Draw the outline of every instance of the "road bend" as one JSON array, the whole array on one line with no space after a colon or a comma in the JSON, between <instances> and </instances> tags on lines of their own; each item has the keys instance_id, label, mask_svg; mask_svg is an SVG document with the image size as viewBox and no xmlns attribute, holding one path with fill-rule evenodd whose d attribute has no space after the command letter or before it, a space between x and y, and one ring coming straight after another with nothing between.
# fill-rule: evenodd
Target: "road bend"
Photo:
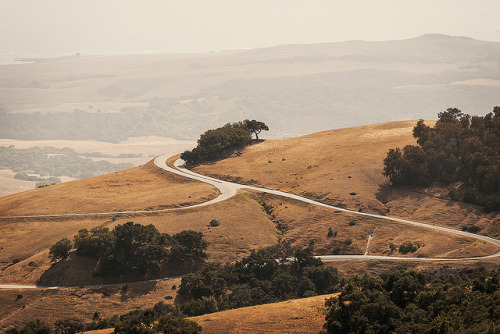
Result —
<instances>
[{"instance_id":1,"label":"road bend","mask_svg":"<svg viewBox=\"0 0 500 334\"><path fill-rule=\"evenodd\" d=\"M371 260L412 261L468 261L472 260L477 261L495 258L500 256L500 240L485 236L441 226L399 218L355 211L326 204L301 196L277 190L239 184L218 179L200 174L192 171L186 168L183 160L179 159L174 162L174 167L171 167L166 164L167 159L173 154L163 154L155 158L154 162L156 166L171 173L184 177L209 184L217 188L219 192L218 197L203 203L185 207L154 210L124 211L110 212L46 215L12 216L0 217L0 219L31 218L92 216L160 212L167 211L180 210L205 206L214 204L223 201L232 197L241 189L247 189L272 194L326 208L347 213L376 219L388 222L401 223L435 230L457 235L474 238L497 246L499 249L496 253L490 255L464 258L428 258L388 256L368 255L368 250L369 244L376 230L370 235L365 253L362 255L324 255L316 257L325 260L360 260L358 259ZM120 286L124 284L137 284L167 280L174 277L167 277L154 280L100 285L76 286L45 286L9 284L0 284L0 289L57 289L80 288L100 288L105 287Z\"/></svg>"}]
</instances>

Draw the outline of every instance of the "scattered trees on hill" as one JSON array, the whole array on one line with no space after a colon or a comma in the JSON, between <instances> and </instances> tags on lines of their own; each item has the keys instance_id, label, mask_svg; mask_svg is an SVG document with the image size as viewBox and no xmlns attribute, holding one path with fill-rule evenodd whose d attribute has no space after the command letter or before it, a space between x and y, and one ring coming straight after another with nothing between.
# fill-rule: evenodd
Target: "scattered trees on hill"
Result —
<instances>
[{"instance_id":1,"label":"scattered trees on hill","mask_svg":"<svg viewBox=\"0 0 500 334\"><path fill-rule=\"evenodd\" d=\"M200 333L200 325L183 318L187 315L196 315L228 309L274 302L286 299L336 292L341 294L326 301L327 311L325 327L330 333L497 333L499 329L500 315L498 304L500 289L500 271L488 271L480 267L473 270L453 271L443 271L428 273L409 270L399 267L379 275L357 275L340 277L334 268L322 266L321 261L312 257L310 248L298 250L282 245L278 245L253 252L247 257L233 264L208 264L195 273L184 276L175 306L161 302L146 310L136 309L125 314L104 318L94 315L92 322L85 324L77 320L57 320L53 329L39 320L28 322L22 329L10 328L6 333L54 333L69 333L101 329L114 328L116 333ZM283 261L294 253L297 257L291 264Z\"/></svg>"},{"instance_id":2,"label":"scattered trees on hill","mask_svg":"<svg viewBox=\"0 0 500 334\"><path fill-rule=\"evenodd\" d=\"M310 248L296 250L284 245L279 245L252 251L250 255L235 263L222 265L214 263L205 265L202 269L194 273L188 274L183 277L178 293L185 303L180 305L180 309L186 314L193 316L228 309L274 302L293 298L306 297L333 292L339 278L336 269L323 266L321 260L314 258ZM285 260L293 255L295 257L291 264Z\"/></svg>"},{"instance_id":3,"label":"scattered trees on hill","mask_svg":"<svg viewBox=\"0 0 500 334\"><path fill-rule=\"evenodd\" d=\"M230 124L229 123L220 128L209 130L202 134L198 140L198 145L191 151L187 150L181 154L181 158L189 164L195 164L204 161L211 161L223 158L228 154L230 150L247 146L251 143L251 133L255 134L257 141L258 139L258 134L263 130L269 131L269 129L265 123L254 120L243 120L245 121Z\"/></svg>"},{"instance_id":4,"label":"scattered trees on hill","mask_svg":"<svg viewBox=\"0 0 500 334\"><path fill-rule=\"evenodd\" d=\"M195 322L184 318L184 316L177 308L163 302L158 302L151 308L134 310L120 316L116 315L110 318L98 319L85 325L79 321L71 320L60 320L56 321L54 326L55 330L39 320L32 321L26 324L21 329L13 328L8 329L6 333L11 334L52 334L50 333L63 334L79 333L86 331L114 328L114 333L125 334L133 333L148 334L173 333L192 334L201 333L202 328Z\"/></svg>"},{"instance_id":5,"label":"scattered trees on hill","mask_svg":"<svg viewBox=\"0 0 500 334\"><path fill-rule=\"evenodd\" d=\"M417 272L398 269L380 276L354 276L343 280L340 296L329 299L326 304L329 308L326 318L326 327L330 333L495 333L499 330L500 316L498 310L499 272L488 272L484 270L469 271L441 278L432 277Z\"/></svg>"},{"instance_id":6,"label":"scattered trees on hill","mask_svg":"<svg viewBox=\"0 0 500 334\"><path fill-rule=\"evenodd\" d=\"M112 230L104 227L95 227L90 230L86 229L80 230L74 238L74 245L76 249L76 254L96 258L98 262L97 274L103 276L115 276L125 274L139 274L154 275L169 268L178 267L188 271L192 270L204 262L207 257L206 251L208 244L201 232L189 231L183 231L172 236L168 234L159 232L154 225L143 225L130 222L117 226ZM55 252L54 259L67 257L71 248L71 240L63 239L54 244L51 248L51 254L54 247Z\"/></svg>"},{"instance_id":7,"label":"scattered trees on hill","mask_svg":"<svg viewBox=\"0 0 500 334\"><path fill-rule=\"evenodd\" d=\"M487 211L500 209L500 106L497 106L489 113L484 116L472 116L462 113L459 109L451 108L438 114L438 120L434 127L428 127L421 119L414 128L413 133L418 145L407 145L402 150L398 148L390 149L384 161L384 175L389 178L393 185L409 185L428 186L434 182L438 182L446 185L458 183L462 184L466 190L462 196L463 200L477 204L484 205ZM452 191L449 196L453 199L460 197L456 191Z\"/></svg>"}]
</instances>

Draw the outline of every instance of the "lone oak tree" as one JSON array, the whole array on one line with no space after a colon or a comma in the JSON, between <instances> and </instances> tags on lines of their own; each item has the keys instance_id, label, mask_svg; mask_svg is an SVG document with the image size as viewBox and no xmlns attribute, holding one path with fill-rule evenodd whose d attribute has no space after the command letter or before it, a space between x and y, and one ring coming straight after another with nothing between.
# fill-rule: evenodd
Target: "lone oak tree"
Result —
<instances>
[{"instance_id":1,"label":"lone oak tree","mask_svg":"<svg viewBox=\"0 0 500 334\"><path fill-rule=\"evenodd\" d=\"M256 140L259 140L258 135L262 130L269 131L269 127L264 123L256 120L249 120L247 119L243 121L243 123L248 131L255 134Z\"/></svg>"}]
</instances>

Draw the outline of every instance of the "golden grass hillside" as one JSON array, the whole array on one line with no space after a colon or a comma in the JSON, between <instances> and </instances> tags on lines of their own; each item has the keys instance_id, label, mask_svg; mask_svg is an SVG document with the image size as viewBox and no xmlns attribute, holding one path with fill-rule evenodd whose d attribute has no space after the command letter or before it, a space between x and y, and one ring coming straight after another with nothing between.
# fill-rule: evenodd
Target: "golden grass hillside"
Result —
<instances>
[{"instance_id":1,"label":"golden grass hillside","mask_svg":"<svg viewBox=\"0 0 500 334\"><path fill-rule=\"evenodd\" d=\"M318 333L322 331L326 313L325 300L336 295L332 294L306 298L256 306L246 307L238 309L225 311L188 318L199 324L203 328L202 333L212 333L216 334L223 333ZM113 329L87 331L85 334L106 334L113 333Z\"/></svg>"},{"instance_id":2,"label":"golden grass hillside","mask_svg":"<svg viewBox=\"0 0 500 334\"><path fill-rule=\"evenodd\" d=\"M203 329L202 333L315 333L322 331L326 313L325 300L333 295L318 296L263 305L247 307L189 318L189 319L197 322Z\"/></svg>"},{"instance_id":3,"label":"golden grass hillside","mask_svg":"<svg viewBox=\"0 0 500 334\"><path fill-rule=\"evenodd\" d=\"M297 246L305 246L313 241L317 254L330 254L337 249L343 254L364 254L369 234L377 227L377 232L370 245L369 254L402 256L388 247L410 242L419 246L417 251L405 256L418 257L467 257L491 254L497 251L496 247L472 239L344 213L277 196L244 190L231 199L213 205L171 211L155 212L151 210L183 206L205 201L216 196L218 191L208 185L179 177L158 169L151 162L145 165L115 173L44 188L0 198L1 216L133 210L150 210L145 213L91 217L3 219L0 224L0 283L35 284L80 286L110 282L92 275L92 261L72 255L66 260L55 263L49 262L48 253L49 246L63 237L71 238L79 229L100 226L112 227L130 221L143 224L154 224L161 232L173 234L188 229L203 232L210 245L208 249L209 261L224 262L241 259L252 250L286 241ZM382 162L388 148L414 143L411 133L414 121L404 121L328 131L297 138L265 141L246 148L241 156L194 168L201 173L291 192L351 209L408 218L424 222L460 228L463 224L472 222L484 228L483 232L495 237L500 233L498 216L482 213L480 208L439 198L444 191L437 188L426 190L416 188L392 189L382 175ZM168 296L176 296L172 286L180 284L178 280L149 284L138 284L124 293L119 286L108 290L76 288L65 290L0 290L0 330L25 322L37 317L50 323L61 318L76 318L88 323L96 310L104 316L124 313L137 307L149 307ZM266 305L251 317L252 309L230 311L234 316L223 319L225 313L204 316L200 322L206 331L220 332L222 325L235 332L246 329L261 330L272 329L270 323L296 325L298 329L311 325L315 332L320 331L323 320L318 314L323 302L315 304L294 319L284 316L281 312L296 302L292 301L274 305ZM375 272L396 266L400 262L356 260L329 262L343 273ZM428 270L477 266L476 261L439 263L412 261L405 264ZM478 263L498 268L499 260L493 259ZM214 217L221 223L217 228L207 226ZM138 277L123 277L115 280L123 283ZM336 232L335 237L327 237L329 227ZM267 320L258 320L264 314L273 316Z\"/></svg>"},{"instance_id":4,"label":"golden grass hillside","mask_svg":"<svg viewBox=\"0 0 500 334\"><path fill-rule=\"evenodd\" d=\"M206 201L217 196L217 190L209 185L184 178L159 169L150 161L145 165L109 174L64 183L11 195L0 198L0 216L40 215L49 214L86 213L106 212L160 209L192 205Z\"/></svg>"},{"instance_id":5,"label":"golden grass hillside","mask_svg":"<svg viewBox=\"0 0 500 334\"><path fill-rule=\"evenodd\" d=\"M446 200L447 189L437 188L424 189L415 187L393 188L388 185L388 180L382 175L384 159L389 148L402 147L409 144L416 144L411 132L417 121L401 121L332 130L284 140L268 140L246 148L239 157L234 157L194 168L199 173L259 186L282 190L350 209L412 219L418 221L447 226L459 229L464 225L474 223L482 228L481 233L494 237L500 237L500 218L496 213L484 214L478 206Z\"/></svg>"}]
</instances>

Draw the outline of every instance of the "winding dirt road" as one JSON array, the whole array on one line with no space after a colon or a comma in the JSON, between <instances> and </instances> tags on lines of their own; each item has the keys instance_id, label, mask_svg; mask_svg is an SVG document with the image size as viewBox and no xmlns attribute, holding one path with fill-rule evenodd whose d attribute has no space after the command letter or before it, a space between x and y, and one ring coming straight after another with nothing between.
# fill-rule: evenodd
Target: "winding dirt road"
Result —
<instances>
[{"instance_id":1,"label":"winding dirt road","mask_svg":"<svg viewBox=\"0 0 500 334\"><path fill-rule=\"evenodd\" d=\"M163 209L159 210L125 211L115 212L48 215L14 216L0 217L0 219L58 217L69 217L88 216L145 213L179 210L210 205L219 202L223 201L236 195L239 190L246 189L272 194L331 209L348 213L377 219L385 221L412 225L441 231L457 235L470 237L493 244L499 248L498 252L490 255L477 257L461 258L418 258L389 256L365 255L325 255L316 257L324 260L347 259L388 260L399 261L455 261L478 260L488 259L500 257L500 240L455 229L398 218L360 212L333 206L296 195L277 190L263 188L239 184L225 181L202 175L189 170L184 167L184 161L179 159L174 162L175 169L166 164L167 159L173 154L169 153L158 156L154 161L156 166L172 173L195 180L209 184L217 188L219 192L219 196L209 201L187 207ZM81 286L59 286L47 287L32 285L0 285L0 289L51 289L74 288L82 288ZM83 286L83 288L95 288L110 286L119 286L125 283L118 283L116 284ZM165 280L172 278L163 278L161 279L137 282L133 283L141 283Z\"/></svg>"},{"instance_id":2,"label":"winding dirt road","mask_svg":"<svg viewBox=\"0 0 500 334\"><path fill-rule=\"evenodd\" d=\"M233 196L241 189L248 189L280 196L331 209L362 216L374 218L391 222L402 223L432 229L463 236L471 237L477 239L496 245L499 249L497 253L486 256L467 258L422 258L400 257L384 256L362 255L330 255L318 256L318 258L325 259L353 259L396 260L446 261L458 261L486 259L500 257L500 240L481 235L471 233L446 227L398 218L355 211L326 204L300 196L276 190L239 184L220 180L199 174L185 168L183 160L176 160L174 164L176 169L169 167L166 163L167 156L161 155L155 159L155 163L158 167L182 176L210 184L218 188L220 192L220 196L210 201L196 205L201 206L211 204L221 201Z\"/></svg>"}]
</instances>

